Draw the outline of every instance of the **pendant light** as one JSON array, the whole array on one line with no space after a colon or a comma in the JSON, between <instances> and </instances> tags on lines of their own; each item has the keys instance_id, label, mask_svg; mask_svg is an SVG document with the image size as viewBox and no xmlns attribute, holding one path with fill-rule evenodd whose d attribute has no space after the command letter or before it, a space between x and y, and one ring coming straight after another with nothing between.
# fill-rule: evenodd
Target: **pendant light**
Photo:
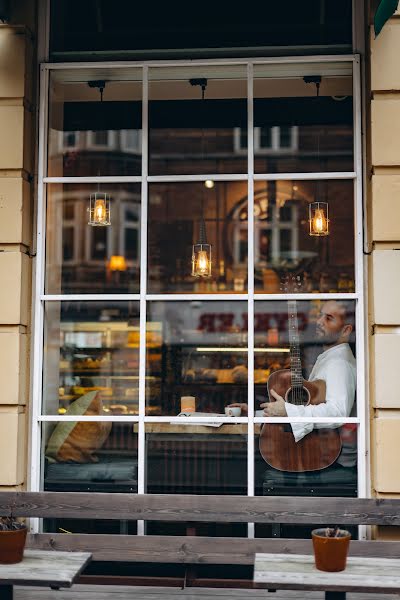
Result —
<instances>
[{"instance_id":1,"label":"pendant light","mask_svg":"<svg viewBox=\"0 0 400 600\"><path fill-rule=\"evenodd\" d=\"M199 234L198 241L192 247L192 269L191 273L193 277L200 278L210 278L212 274L212 251L211 246L207 241L206 227L204 217L203 195L202 197L201 210L201 218L199 228ZM202 92L202 101L204 101L205 92L207 85L207 79L203 78L189 80L192 86L200 85ZM204 156L203 150L204 142L204 117L205 115L203 103L202 118L202 152Z\"/></svg>"},{"instance_id":2,"label":"pendant light","mask_svg":"<svg viewBox=\"0 0 400 600\"><path fill-rule=\"evenodd\" d=\"M328 202L321 202L317 200L309 204L309 213L308 217L309 225L309 235L312 236L320 237L329 235L329 207ZM303 78L305 83L313 83L316 87L316 97L319 98L319 93L321 81L321 76L307 76ZM320 156L320 136L318 130L317 141L317 151L318 163ZM319 182L317 182L317 191L316 196L319 197Z\"/></svg>"},{"instance_id":3,"label":"pendant light","mask_svg":"<svg viewBox=\"0 0 400 600\"><path fill-rule=\"evenodd\" d=\"M309 236L325 236L329 235L329 218L328 211L329 207L327 202L321 202L317 201L309 204Z\"/></svg>"},{"instance_id":4,"label":"pendant light","mask_svg":"<svg viewBox=\"0 0 400 600\"><path fill-rule=\"evenodd\" d=\"M104 192L100 192L98 183L98 188L96 192L90 194L88 210L89 214L89 218L88 225L95 226L108 226L111 224L110 195ZM100 102L103 103L103 93L106 83L104 80L88 81L89 87L99 89L100 95Z\"/></svg>"}]
</instances>

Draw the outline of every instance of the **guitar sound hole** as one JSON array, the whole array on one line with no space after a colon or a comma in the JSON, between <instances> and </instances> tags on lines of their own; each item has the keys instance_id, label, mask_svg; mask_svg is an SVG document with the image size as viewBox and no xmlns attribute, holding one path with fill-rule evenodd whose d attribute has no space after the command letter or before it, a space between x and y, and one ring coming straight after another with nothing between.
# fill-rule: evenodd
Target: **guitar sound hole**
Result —
<instances>
[{"instance_id":1,"label":"guitar sound hole","mask_svg":"<svg viewBox=\"0 0 400 600\"><path fill-rule=\"evenodd\" d=\"M306 405L309 401L309 394L308 390L304 387L293 387L288 391L287 398L287 402L298 405Z\"/></svg>"}]
</instances>

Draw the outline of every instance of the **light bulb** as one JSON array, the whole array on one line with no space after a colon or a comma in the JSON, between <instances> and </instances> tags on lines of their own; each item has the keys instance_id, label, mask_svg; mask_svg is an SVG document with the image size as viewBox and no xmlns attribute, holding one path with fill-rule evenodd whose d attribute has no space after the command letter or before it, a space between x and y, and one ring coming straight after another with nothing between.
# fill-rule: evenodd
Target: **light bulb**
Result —
<instances>
[{"instance_id":1,"label":"light bulb","mask_svg":"<svg viewBox=\"0 0 400 600\"><path fill-rule=\"evenodd\" d=\"M314 231L320 233L326 230L326 224L327 226L325 215L323 210L321 209L317 209L314 216L313 223L313 227Z\"/></svg>"},{"instance_id":2,"label":"light bulb","mask_svg":"<svg viewBox=\"0 0 400 600\"><path fill-rule=\"evenodd\" d=\"M204 183L205 187L209 189L215 188L214 187L215 184L213 180L206 180Z\"/></svg>"},{"instance_id":3,"label":"light bulb","mask_svg":"<svg viewBox=\"0 0 400 600\"><path fill-rule=\"evenodd\" d=\"M211 277L211 246L208 244L197 244L193 246L192 261L192 276L196 277L207 278Z\"/></svg>"},{"instance_id":4,"label":"light bulb","mask_svg":"<svg viewBox=\"0 0 400 600\"><path fill-rule=\"evenodd\" d=\"M329 235L328 203L317 202L309 205L309 224L310 228L309 233L312 236L325 236Z\"/></svg>"},{"instance_id":5,"label":"light bulb","mask_svg":"<svg viewBox=\"0 0 400 600\"><path fill-rule=\"evenodd\" d=\"M200 274L208 274L209 266L209 262L207 254L207 252L203 250L200 250L198 254L197 265L197 269Z\"/></svg>"},{"instance_id":6,"label":"light bulb","mask_svg":"<svg viewBox=\"0 0 400 600\"><path fill-rule=\"evenodd\" d=\"M94 214L94 220L99 223L101 223L105 221L106 215L106 209L105 200L103 199L98 199L95 201Z\"/></svg>"}]
</instances>

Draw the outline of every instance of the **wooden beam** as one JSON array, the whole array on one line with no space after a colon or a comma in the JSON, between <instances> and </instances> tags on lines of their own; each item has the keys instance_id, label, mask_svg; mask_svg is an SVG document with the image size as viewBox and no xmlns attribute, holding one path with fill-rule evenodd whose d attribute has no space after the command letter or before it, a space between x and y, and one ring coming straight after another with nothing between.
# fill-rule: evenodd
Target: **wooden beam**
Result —
<instances>
[{"instance_id":1,"label":"wooden beam","mask_svg":"<svg viewBox=\"0 0 400 600\"><path fill-rule=\"evenodd\" d=\"M118 561L152 563L205 564L232 564L253 565L255 553L312 554L312 540L273 538L258 538L254 539L195 536L153 536L82 534L35 534L28 536L27 544L29 548L92 552L94 561ZM380 541L351 541L350 556L397 558L400 554L400 542Z\"/></svg>"},{"instance_id":2,"label":"wooden beam","mask_svg":"<svg viewBox=\"0 0 400 600\"><path fill-rule=\"evenodd\" d=\"M71 518L81 519L142 520L180 522L189 521L203 522L260 523L331 524L400 525L400 504L399 500L385 499L283 497L210 496L178 495L163 495L116 493L0 492L0 514L24 517Z\"/></svg>"}]
</instances>

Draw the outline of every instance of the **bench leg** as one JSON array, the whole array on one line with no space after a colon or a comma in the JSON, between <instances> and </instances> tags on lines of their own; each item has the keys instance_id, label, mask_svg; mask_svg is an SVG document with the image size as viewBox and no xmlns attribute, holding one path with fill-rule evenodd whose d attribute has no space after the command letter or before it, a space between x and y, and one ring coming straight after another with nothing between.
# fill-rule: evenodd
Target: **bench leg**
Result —
<instances>
[{"instance_id":1,"label":"bench leg","mask_svg":"<svg viewBox=\"0 0 400 600\"><path fill-rule=\"evenodd\" d=\"M0 596L1 600L13 600L13 585L0 585Z\"/></svg>"},{"instance_id":2,"label":"bench leg","mask_svg":"<svg viewBox=\"0 0 400 600\"><path fill-rule=\"evenodd\" d=\"M325 591L325 600L346 600L346 592L327 591L326 593Z\"/></svg>"}]
</instances>

